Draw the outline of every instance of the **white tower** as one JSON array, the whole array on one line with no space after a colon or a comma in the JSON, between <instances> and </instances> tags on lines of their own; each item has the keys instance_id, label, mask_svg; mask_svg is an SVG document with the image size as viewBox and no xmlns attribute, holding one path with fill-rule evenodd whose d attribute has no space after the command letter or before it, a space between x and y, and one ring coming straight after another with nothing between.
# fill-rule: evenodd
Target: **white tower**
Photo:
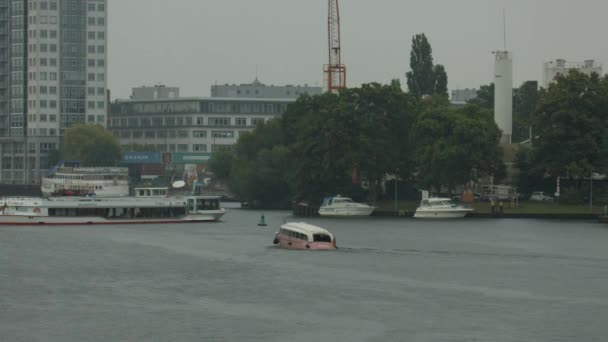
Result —
<instances>
[{"instance_id":1,"label":"white tower","mask_svg":"<svg viewBox=\"0 0 608 342\"><path fill-rule=\"evenodd\" d=\"M501 144L510 144L512 135L512 119L513 115L512 111L513 103L512 64L512 56L510 52L506 51L495 51L495 68L494 83L495 87L494 100L494 115L495 121L498 127L502 132Z\"/></svg>"}]
</instances>

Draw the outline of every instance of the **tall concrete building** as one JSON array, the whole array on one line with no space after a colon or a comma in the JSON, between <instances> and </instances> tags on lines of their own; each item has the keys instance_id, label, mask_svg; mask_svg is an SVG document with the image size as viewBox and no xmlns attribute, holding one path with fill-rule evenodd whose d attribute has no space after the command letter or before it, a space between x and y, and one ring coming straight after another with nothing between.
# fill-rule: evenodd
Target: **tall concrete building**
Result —
<instances>
[{"instance_id":1,"label":"tall concrete building","mask_svg":"<svg viewBox=\"0 0 608 342\"><path fill-rule=\"evenodd\" d=\"M558 77L561 75L567 75L570 70L576 70L589 75L593 73L596 73L601 76L603 71L602 69L602 65L594 60L590 59L583 62L568 62L563 59L558 59L554 61L549 61L544 63L543 78L543 86L546 87Z\"/></svg>"},{"instance_id":2,"label":"tall concrete building","mask_svg":"<svg viewBox=\"0 0 608 342\"><path fill-rule=\"evenodd\" d=\"M513 70L513 65L512 54L507 51L494 51L495 57L494 82L495 88L494 115L495 121L498 127L502 132L501 144L511 144L513 127L512 123L513 117L513 84L512 80Z\"/></svg>"},{"instance_id":3,"label":"tall concrete building","mask_svg":"<svg viewBox=\"0 0 608 342\"><path fill-rule=\"evenodd\" d=\"M37 183L48 168L48 157L50 152L59 148L60 139L66 129L77 123L96 123L107 126L107 0L0 0L0 183L28 184Z\"/></svg>"}]
</instances>

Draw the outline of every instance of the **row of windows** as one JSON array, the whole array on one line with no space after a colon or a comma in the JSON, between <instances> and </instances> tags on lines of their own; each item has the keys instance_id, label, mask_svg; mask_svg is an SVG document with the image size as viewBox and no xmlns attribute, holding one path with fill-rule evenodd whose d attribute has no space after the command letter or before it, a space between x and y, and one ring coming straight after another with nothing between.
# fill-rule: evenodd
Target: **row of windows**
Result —
<instances>
[{"instance_id":1,"label":"row of windows","mask_svg":"<svg viewBox=\"0 0 608 342\"><path fill-rule=\"evenodd\" d=\"M260 103L238 102L238 103L219 101L181 101L177 102L163 102L141 103L124 103L119 105L117 112L124 115L137 114L180 113L232 113L237 114L241 113L245 114L269 114L276 115L284 113L287 107L287 103Z\"/></svg>"},{"instance_id":2,"label":"row of windows","mask_svg":"<svg viewBox=\"0 0 608 342\"><path fill-rule=\"evenodd\" d=\"M105 109L105 102L103 101L98 101L96 102L92 101L88 101L87 104L87 108L90 109L96 109L94 108L101 109Z\"/></svg>"},{"instance_id":3,"label":"row of windows","mask_svg":"<svg viewBox=\"0 0 608 342\"><path fill-rule=\"evenodd\" d=\"M58 115L52 114L38 114L40 115L34 114L29 114L27 119L31 122L37 122L35 121L44 122L52 122L56 122L57 116Z\"/></svg>"},{"instance_id":4,"label":"row of windows","mask_svg":"<svg viewBox=\"0 0 608 342\"><path fill-rule=\"evenodd\" d=\"M88 59L88 64L87 62L88 67L105 67L105 60L103 59L96 60L94 59Z\"/></svg>"},{"instance_id":5,"label":"row of windows","mask_svg":"<svg viewBox=\"0 0 608 342\"><path fill-rule=\"evenodd\" d=\"M31 136L56 136L57 134L57 129L52 128L46 129L48 128L38 128L40 129L32 128L28 128L28 135Z\"/></svg>"},{"instance_id":6,"label":"row of windows","mask_svg":"<svg viewBox=\"0 0 608 342\"><path fill-rule=\"evenodd\" d=\"M185 126L191 126L195 124L201 126L205 126L205 117L196 117L195 121L192 117L164 118L158 117L156 118L128 118L113 118L110 123L111 127L162 127ZM223 127L227 127L232 125L240 127L247 127L248 118L227 118L209 117L207 120L207 126ZM265 118L251 118L249 120L250 126L254 127L264 122Z\"/></svg>"},{"instance_id":7,"label":"row of windows","mask_svg":"<svg viewBox=\"0 0 608 342\"><path fill-rule=\"evenodd\" d=\"M100 11L100 12L104 12L105 10L105 4L101 3L97 4L93 3L89 3L87 8L89 12Z\"/></svg>"},{"instance_id":8,"label":"row of windows","mask_svg":"<svg viewBox=\"0 0 608 342\"><path fill-rule=\"evenodd\" d=\"M88 73L87 78L88 81L105 81L105 74L103 73L98 73L96 74L92 73Z\"/></svg>"},{"instance_id":9,"label":"row of windows","mask_svg":"<svg viewBox=\"0 0 608 342\"><path fill-rule=\"evenodd\" d=\"M100 40L104 40L105 38L105 32L101 32L89 31L87 34L88 39L91 40L96 40L94 39Z\"/></svg>"},{"instance_id":10,"label":"row of windows","mask_svg":"<svg viewBox=\"0 0 608 342\"><path fill-rule=\"evenodd\" d=\"M56 72L38 72L40 73L34 72L30 72L29 75L29 80L35 80L46 81L48 80L53 81L57 81L58 77L58 73Z\"/></svg>"},{"instance_id":11,"label":"row of windows","mask_svg":"<svg viewBox=\"0 0 608 342\"><path fill-rule=\"evenodd\" d=\"M41 24L57 24L57 16L38 16L40 17L34 16L29 16L28 21L30 25Z\"/></svg>"},{"instance_id":12,"label":"row of windows","mask_svg":"<svg viewBox=\"0 0 608 342\"><path fill-rule=\"evenodd\" d=\"M30 30L29 33L29 37L32 38L39 38L37 37L44 39L50 38L51 39L56 39L58 35L57 30Z\"/></svg>"},{"instance_id":13,"label":"row of windows","mask_svg":"<svg viewBox=\"0 0 608 342\"><path fill-rule=\"evenodd\" d=\"M87 22L89 26L93 26L97 24L98 26L102 26L105 25L105 18L101 17L96 18L92 17L88 17L87 20Z\"/></svg>"},{"instance_id":14,"label":"row of windows","mask_svg":"<svg viewBox=\"0 0 608 342\"><path fill-rule=\"evenodd\" d=\"M28 121L31 122L56 122L57 120L57 115L55 114L29 114L28 117ZM105 116L103 115L88 115L87 117L87 121L90 122L100 122L100 123L105 121Z\"/></svg>"},{"instance_id":15,"label":"row of windows","mask_svg":"<svg viewBox=\"0 0 608 342\"><path fill-rule=\"evenodd\" d=\"M36 100L28 100L28 107L33 109L38 108L40 108L44 109L49 108L53 109L57 108L57 103L59 103L55 100L40 100L39 102Z\"/></svg>"},{"instance_id":16,"label":"row of windows","mask_svg":"<svg viewBox=\"0 0 608 342\"><path fill-rule=\"evenodd\" d=\"M121 138L130 138L132 137L137 139L142 138L148 138L152 139L157 138L169 138L173 139L178 138L190 138L190 133L188 130L168 131L133 131L133 132L125 130L126 131L114 131L113 133L116 137ZM211 137L221 139L235 139L235 131L211 131ZM192 138L207 138L207 131L196 131L192 131ZM238 132L239 136L243 132Z\"/></svg>"},{"instance_id":17,"label":"row of windows","mask_svg":"<svg viewBox=\"0 0 608 342\"><path fill-rule=\"evenodd\" d=\"M39 9L42 10L57 10L57 2L53 1L49 2L45 1L40 1L39 4ZM34 10L38 9L38 2L34 1L30 1L29 4L29 8L30 10ZM15 8L14 6L13 9Z\"/></svg>"},{"instance_id":18,"label":"row of windows","mask_svg":"<svg viewBox=\"0 0 608 342\"><path fill-rule=\"evenodd\" d=\"M38 65L46 67L46 66L55 67L57 66L57 58L38 58L40 59L34 58L29 58L28 60L28 64L31 68Z\"/></svg>"},{"instance_id":19,"label":"row of windows","mask_svg":"<svg viewBox=\"0 0 608 342\"><path fill-rule=\"evenodd\" d=\"M99 45L97 46L93 45L89 45L87 48L87 52L90 53L105 53L105 46L103 45Z\"/></svg>"},{"instance_id":20,"label":"row of windows","mask_svg":"<svg viewBox=\"0 0 608 342\"><path fill-rule=\"evenodd\" d=\"M38 52L45 53L49 52L54 53L58 52L57 48L57 44L29 44L28 47L29 52L32 53Z\"/></svg>"},{"instance_id":21,"label":"row of windows","mask_svg":"<svg viewBox=\"0 0 608 342\"><path fill-rule=\"evenodd\" d=\"M122 151L125 152L198 152L202 153L209 152L214 152L230 150L234 147L230 144L213 144L209 145L205 144L191 144L193 145L185 144L147 144L143 146L122 145ZM210 145L210 150L207 149Z\"/></svg>"},{"instance_id":22,"label":"row of windows","mask_svg":"<svg viewBox=\"0 0 608 342\"><path fill-rule=\"evenodd\" d=\"M36 86L29 86L28 88L28 92L31 96L38 93L44 95L48 94L52 95L56 95L57 93L57 87L55 86L40 86L39 88Z\"/></svg>"}]
</instances>

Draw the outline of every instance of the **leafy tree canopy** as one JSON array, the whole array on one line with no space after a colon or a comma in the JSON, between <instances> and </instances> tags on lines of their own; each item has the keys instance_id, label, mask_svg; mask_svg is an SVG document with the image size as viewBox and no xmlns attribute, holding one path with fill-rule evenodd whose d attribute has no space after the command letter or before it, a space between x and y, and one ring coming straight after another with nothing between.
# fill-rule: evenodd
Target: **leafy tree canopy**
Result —
<instances>
[{"instance_id":1,"label":"leafy tree canopy","mask_svg":"<svg viewBox=\"0 0 608 342\"><path fill-rule=\"evenodd\" d=\"M473 169L478 176L484 175L498 175L504 173L504 165L502 161L502 151L499 146L499 142L501 134L493 119L492 113L478 106L470 105L458 109L454 109L431 102L427 108L418 118L413 128L416 147L416 164L418 168L418 178L423 185L437 189L446 186L450 189L471 180Z\"/></svg>"},{"instance_id":2,"label":"leafy tree canopy","mask_svg":"<svg viewBox=\"0 0 608 342\"><path fill-rule=\"evenodd\" d=\"M534 173L553 176L588 177L591 172L606 172L608 159L608 77L601 78L596 74L587 75L573 70L568 75L560 77L557 81L549 85L548 89L541 91L541 98L537 108L532 117L533 133L535 137L533 145Z\"/></svg>"},{"instance_id":3,"label":"leafy tree canopy","mask_svg":"<svg viewBox=\"0 0 608 342\"><path fill-rule=\"evenodd\" d=\"M448 80L447 74L443 65L433 65L432 47L424 34L418 34L413 36L412 41L412 46L410 54L410 65L411 71L406 73L408 87L410 92L418 96L438 94L448 96L447 88Z\"/></svg>"},{"instance_id":4,"label":"leafy tree canopy","mask_svg":"<svg viewBox=\"0 0 608 342\"><path fill-rule=\"evenodd\" d=\"M65 131L63 146L63 158L71 160L79 160L83 166L115 166L121 160L121 148L117 139L108 131L100 125L79 124L73 126Z\"/></svg>"}]
</instances>

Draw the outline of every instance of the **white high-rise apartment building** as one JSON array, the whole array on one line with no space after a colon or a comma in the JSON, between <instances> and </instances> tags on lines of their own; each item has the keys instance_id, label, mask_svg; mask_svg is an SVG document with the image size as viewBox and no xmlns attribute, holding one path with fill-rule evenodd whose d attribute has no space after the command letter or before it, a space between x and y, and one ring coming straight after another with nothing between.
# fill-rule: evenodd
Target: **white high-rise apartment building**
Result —
<instances>
[{"instance_id":1,"label":"white high-rise apartment building","mask_svg":"<svg viewBox=\"0 0 608 342\"><path fill-rule=\"evenodd\" d=\"M60 138L66 129L77 123L96 123L106 126L108 109L107 90L107 0L0 0L0 183L28 184L37 183L49 167L49 154L59 148Z\"/></svg>"}]
</instances>

